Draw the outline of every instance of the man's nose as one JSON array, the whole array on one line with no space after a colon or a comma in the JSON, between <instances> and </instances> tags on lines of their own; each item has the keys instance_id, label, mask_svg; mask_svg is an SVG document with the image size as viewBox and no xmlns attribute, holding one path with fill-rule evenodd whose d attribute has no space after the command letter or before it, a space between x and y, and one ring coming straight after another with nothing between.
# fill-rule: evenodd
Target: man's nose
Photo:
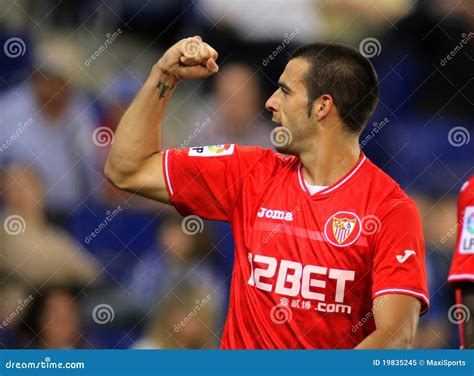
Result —
<instances>
[{"instance_id":1,"label":"man's nose","mask_svg":"<svg viewBox=\"0 0 474 376\"><path fill-rule=\"evenodd\" d=\"M275 97L275 93L266 101L265 108L268 110L272 112L276 112L278 109L278 102L276 98Z\"/></svg>"}]
</instances>

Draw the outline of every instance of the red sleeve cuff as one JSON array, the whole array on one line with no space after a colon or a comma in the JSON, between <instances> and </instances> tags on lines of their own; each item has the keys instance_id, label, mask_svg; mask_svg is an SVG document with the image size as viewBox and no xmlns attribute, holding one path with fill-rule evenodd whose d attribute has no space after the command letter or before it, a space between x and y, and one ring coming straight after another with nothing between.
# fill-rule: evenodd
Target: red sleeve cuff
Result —
<instances>
[{"instance_id":1,"label":"red sleeve cuff","mask_svg":"<svg viewBox=\"0 0 474 376\"><path fill-rule=\"evenodd\" d=\"M466 273L461 273L459 274L450 274L448 277L448 281L449 285L454 286L458 283L465 282L474 282L474 274Z\"/></svg>"}]
</instances>

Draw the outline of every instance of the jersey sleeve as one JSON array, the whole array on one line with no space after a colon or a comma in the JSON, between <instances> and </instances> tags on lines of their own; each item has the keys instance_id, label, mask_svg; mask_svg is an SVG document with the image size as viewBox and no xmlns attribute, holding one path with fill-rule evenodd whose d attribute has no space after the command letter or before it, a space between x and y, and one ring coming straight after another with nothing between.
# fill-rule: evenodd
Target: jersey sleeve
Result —
<instances>
[{"instance_id":1,"label":"jersey sleeve","mask_svg":"<svg viewBox=\"0 0 474 376\"><path fill-rule=\"evenodd\" d=\"M448 278L449 285L455 286L464 282L474 282L474 176L469 181L465 183L461 189L458 200L457 217L457 241L452 263Z\"/></svg>"},{"instance_id":2,"label":"jersey sleeve","mask_svg":"<svg viewBox=\"0 0 474 376\"><path fill-rule=\"evenodd\" d=\"M204 146L180 149L170 149L165 151L163 159L163 169L168 193L172 203L180 214L184 216L194 214L204 219L229 221L234 204L240 192L244 180L252 171L257 164L268 162L274 152L257 147L246 147L233 144Z\"/></svg>"},{"instance_id":3,"label":"jersey sleeve","mask_svg":"<svg viewBox=\"0 0 474 376\"><path fill-rule=\"evenodd\" d=\"M415 203L411 199L405 198L386 204L378 212L377 216L380 221L380 231L375 235L374 244L374 253L372 277L373 281L372 294L372 299L387 294L400 294L412 296L419 299L422 305L420 314L424 314L429 308L425 258L425 247L420 217Z\"/></svg>"}]
</instances>

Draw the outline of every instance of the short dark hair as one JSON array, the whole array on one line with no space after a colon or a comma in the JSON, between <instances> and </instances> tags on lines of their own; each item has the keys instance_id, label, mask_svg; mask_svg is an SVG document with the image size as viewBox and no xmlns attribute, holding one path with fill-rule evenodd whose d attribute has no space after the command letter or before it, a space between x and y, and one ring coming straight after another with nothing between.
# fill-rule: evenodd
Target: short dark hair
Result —
<instances>
[{"instance_id":1,"label":"short dark hair","mask_svg":"<svg viewBox=\"0 0 474 376\"><path fill-rule=\"evenodd\" d=\"M302 46L292 54L291 59L298 58L306 59L310 64L309 68L304 78L304 82L308 92L308 116L310 116L313 103L319 97L324 94L332 95L338 113L351 132L360 133L364 128L369 118L375 109L378 99L378 79L375 70L370 61L354 48L346 45L331 43L315 43Z\"/></svg>"}]
</instances>

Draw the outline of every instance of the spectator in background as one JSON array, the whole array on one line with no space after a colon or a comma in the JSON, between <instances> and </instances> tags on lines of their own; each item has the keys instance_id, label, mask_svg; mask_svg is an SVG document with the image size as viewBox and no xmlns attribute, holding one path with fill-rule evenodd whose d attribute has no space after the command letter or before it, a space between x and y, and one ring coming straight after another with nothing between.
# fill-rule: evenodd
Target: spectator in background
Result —
<instances>
[{"instance_id":1,"label":"spectator in background","mask_svg":"<svg viewBox=\"0 0 474 376\"><path fill-rule=\"evenodd\" d=\"M77 296L75 289L67 286L55 286L40 292L33 297L31 305L27 313L19 336L24 342L21 347L35 349L78 349L87 347L84 343L84 334L82 330L80 315L80 301Z\"/></svg>"},{"instance_id":2,"label":"spectator in background","mask_svg":"<svg viewBox=\"0 0 474 376\"><path fill-rule=\"evenodd\" d=\"M158 228L156 234L156 247L148 252L137 264L133 269L131 274L129 291L131 295L135 297L147 312L158 302L182 283L190 283L195 286L201 286L208 293L214 296L215 302L222 303L222 299L218 298L218 282L216 278L218 271L213 270L210 261L213 251L209 235L204 229L202 233L191 235L186 234L183 230L182 220L176 214L167 216Z\"/></svg>"},{"instance_id":3,"label":"spectator in background","mask_svg":"<svg viewBox=\"0 0 474 376\"><path fill-rule=\"evenodd\" d=\"M94 192L96 183L101 174L95 171L95 149L92 136L95 123L94 117L89 109L90 103L77 91L72 82L79 70L78 65L81 61L77 53L77 48L66 41L47 40L44 44L40 45L36 53L36 69L29 80L19 87L6 94L0 102L0 145L2 149L0 155L0 163L4 164L8 161L20 161L32 166L44 176L46 187L46 208L51 218L58 224L65 224L68 215L85 199Z\"/></svg>"},{"instance_id":4,"label":"spectator in background","mask_svg":"<svg viewBox=\"0 0 474 376\"><path fill-rule=\"evenodd\" d=\"M139 88L139 84L133 76L128 74L113 76L105 85L106 89L103 98L103 113L100 121L100 125L109 129L111 134L114 132L122 116L134 97ZM115 189L106 179L101 182L103 200L112 205L117 205L122 203L126 200L131 198L132 195ZM97 168L99 169L104 165L110 149L110 144L102 146L99 151L99 158Z\"/></svg>"},{"instance_id":5,"label":"spectator in background","mask_svg":"<svg viewBox=\"0 0 474 376\"><path fill-rule=\"evenodd\" d=\"M174 290L170 290L162 301L158 303L149 323L144 336L134 344L133 349L208 349L217 348L217 342L219 338L217 325L218 311L214 295L207 290L192 284L184 284Z\"/></svg>"},{"instance_id":6,"label":"spectator in background","mask_svg":"<svg viewBox=\"0 0 474 376\"><path fill-rule=\"evenodd\" d=\"M443 119L448 127L452 127L453 121L461 121L466 128L473 130L474 105L472 101L474 90L472 63L474 56L474 3L470 0L434 0L414 2L407 13L389 28L380 40L381 54L374 60L379 77L384 77L380 100L386 106L378 110L384 112L388 109L397 115L416 114L426 119L419 126L425 128L434 120Z\"/></svg>"},{"instance_id":7,"label":"spectator in background","mask_svg":"<svg viewBox=\"0 0 474 376\"><path fill-rule=\"evenodd\" d=\"M115 76L112 76L105 85L105 88L103 104L104 109L101 124L102 126L106 126L115 132L115 130L122 116L140 88L142 84L138 79L131 74L127 73L123 73Z\"/></svg>"},{"instance_id":8,"label":"spectator in background","mask_svg":"<svg viewBox=\"0 0 474 376\"><path fill-rule=\"evenodd\" d=\"M85 251L64 231L48 223L44 213L43 200L45 189L40 178L32 169L21 164L8 167L1 179L5 182L4 193L4 212L1 216L3 225L0 229L0 278L2 282L0 286L0 296L5 300L8 296L13 302L4 302L8 307L15 306L18 299L23 298L38 289L48 285L61 283L90 284L97 280L99 273L97 262ZM19 291L15 295L12 291Z\"/></svg>"},{"instance_id":9,"label":"spectator in background","mask_svg":"<svg viewBox=\"0 0 474 376\"><path fill-rule=\"evenodd\" d=\"M23 319L31 300L32 296L27 294L27 290L23 284L18 281L13 281L9 280L8 286L4 286L2 280L2 286L0 289L0 347L7 349L20 347L20 342L18 336L18 329ZM0 282L4 276L0 275Z\"/></svg>"},{"instance_id":10,"label":"spectator in background","mask_svg":"<svg viewBox=\"0 0 474 376\"><path fill-rule=\"evenodd\" d=\"M222 68L216 79L214 97L210 99L206 105L200 106L200 112L194 118L197 122L188 139L190 143L183 146L191 146L233 143L252 146L272 147L270 138L271 126L262 113L263 109L258 71L242 63L229 63Z\"/></svg>"},{"instance_id":11,"label":"spectator in background","mask_svg":"<svg viewBox=\"0 0 474 376\"><path fill-rule=\"evenodd\" d=\"M217 35L222 29L229 28L236 33L238 39L247 43L257 43L267 41L274 41L279 38L284 38L285 34L292 32L295 28L299 28L299 37L301 42L310 43L318 39L324 39L326 32L325 19L319 10L327 5L325 1L315 0L281 1L277 0L257 1L245 5L238 0L197 0L197 6L205 16L203 20L210 23ZM222 51L219 44L211 43L218 51ZM234 49L234 45L227 46Z\"/></svg>"}]
</instances>

